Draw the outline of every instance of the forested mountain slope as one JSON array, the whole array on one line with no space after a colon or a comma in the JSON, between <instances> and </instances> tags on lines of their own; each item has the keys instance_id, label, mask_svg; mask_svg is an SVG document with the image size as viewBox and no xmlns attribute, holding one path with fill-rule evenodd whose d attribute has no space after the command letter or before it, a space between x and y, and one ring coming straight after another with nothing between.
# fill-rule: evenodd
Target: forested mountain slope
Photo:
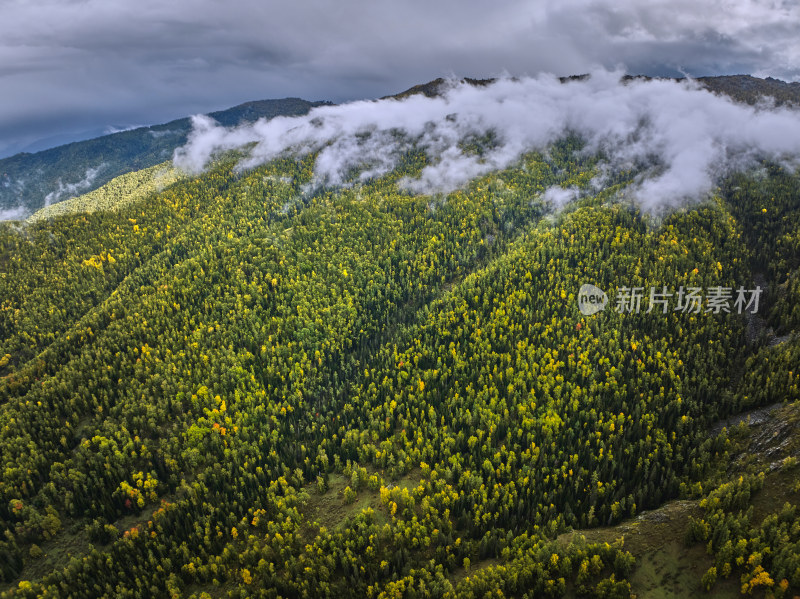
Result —
<instances>
[{"instance_id":1,"label":"forested mountain slope","mask_svg":"<svg viewBox=\"0 0 800 599\"><path fill-rule=\"evenodd\" d=\"M141 597L486 597L630 596L638 562L624 545L558 540L570 530L613 525L677 497L705 498L706 519L686 523L691 535L720 557L716 575L756 593L789 597L800 592L800 521L794 508L783 509L758 532L723 524L729 510L743 510L759 475L719 487L732 441L709 432L717 421L749 408L800 399L796 373L800 358L797 331L800 253L800 178L775 164L727 177L707 202L656 216L636 209L625 193L640 174L634 169L605 175L603 188L595 186L600 160L574 135L449 194L414 195L397 184L429 164L425 152L408 151L389 174L332 188L312 184L315 155L285 157L254 168L237 169L238 156L227 154L202 175L187 178L112 211L60 215L25 226L0 226L0 571L6 596ZM617 287L753 287L765 288L758 314L614 311ZM579 288L586 282L608 291L611 306L589 317L578 312ZM553 187L577 190L578 199L556 210L545 195Z\"/></svg>"},{"instance_id":2,"label":"forested mountain slope","mask_svg":"<svg viewBox=\"0 0 800 599\"><path fill-rule=\"evenodd\" d=\"M57 203L93 190L119 175L154 166L170 159L174 150L185 143L191 128L191 120L187 117L162 124L119 132L89 140L71 143L34 153L22 153L0 160L0 219L4 211L8 211L8 218L23 218L45 206ZM210 113L210 117L227 126L253 122L260 118L271 118L282 115L299 115L307 113L312 107L324 104L293 98L248 102L226 110Z\"/></svg>"}]
</instances>

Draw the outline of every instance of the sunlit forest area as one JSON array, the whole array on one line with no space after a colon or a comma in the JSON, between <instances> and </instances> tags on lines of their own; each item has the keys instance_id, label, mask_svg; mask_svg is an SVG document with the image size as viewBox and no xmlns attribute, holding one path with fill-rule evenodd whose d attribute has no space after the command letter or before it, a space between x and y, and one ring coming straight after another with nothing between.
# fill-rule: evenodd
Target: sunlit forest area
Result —
<instances>
[{"instance_id":1,"label":"sunlit forest area","mask_svg":"<svg viewBox=\"0 0 800 599\"><path fill-rule=\"evenodd\" d=\"M708 200L659 214L640 210L627 194L639 172L606 173L603 188L596 187L599 157L581 151L582 139L572 136L449 194L415 195L397 184L418 174L428 161L424 151L409 151L389 175L333 188L312 185L313 153L241 171L236 153L223 154L206 173L149 184L150 171L108 184L68 208L26 224L0 222L0 597L309 597L436 598L648 597L641 582L652 555L630 541L624 527L649 526L642 516L678 501L687 511L655 545L671 543L694 556L698 571L685 581L687 595L790 597L800 594L800 470L797 466L800 380L800 199L800 177L774 163L727 176ZM763 287L758 313L618 312L611 307L590 317L577 311L578 289L586 282L612 293L618 287ZM778 445L768 445L748 423L726 425L737 414L768 407L785 411ZM553 186L576 190L577 200L556 208L544 196ZM139 195L124 202L126 184ZM481 139L464 150L481 153Z\"/></svg>"}]
</instances>

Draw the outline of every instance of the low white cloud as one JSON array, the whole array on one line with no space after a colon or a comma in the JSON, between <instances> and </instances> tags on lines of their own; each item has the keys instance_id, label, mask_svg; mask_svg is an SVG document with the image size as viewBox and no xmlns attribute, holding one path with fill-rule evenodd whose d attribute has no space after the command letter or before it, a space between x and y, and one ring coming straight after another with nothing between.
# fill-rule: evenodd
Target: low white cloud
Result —
<instances>
[{"instance_id":1,"label":"low white cloud","mask_svg":"<svg viewBox=\"0 0 800 599\"><path fill-rule=\"evenodd\" d=\"M57 189L47 194L44 200L44 206L48 206L54 203L76 196L85 191L89 190L100 171L107 165L104 163L94 168L88 168L85 173L84 178L76 182L64 184L60 178L58 181L58 185Z\"/></svg>"},{"instance_id":2,"label":"low white cloud","mask_svg":"<svg viewBox=\"0 0 800 599\"><path fill-rule=\"evenodd\" d=\"M543 195L544 200L555 208L560 208L580 196L579 195L579 189L571 187L569 188L563 188L558 186L554 186L547 189Z\"/></svg>"},{"instance_id":3,"label":"low white cloud","mask_svg":"<svg viewBox=\"0 0 800 599\"><path fill-rule=\"evenodd\" d=\"M117 127L119 126L110 125L105 128L103 132L104 135L108 135L130 131L141 128L147 125L138 125L131 125L123 126Z\"/></svg>"},{"instance_id":4,"label":"low white cloud","mask_svg":"<svg viewBox=\"0 0 800 599\"><path fill-rule=\"evenodd\" d=\"M0 209L0 221L16 220L20 220L24 219L27 215L27 211L24 206L18 206L18 207L7 209Z\"/></svg>"},{"instance_id":5,"label":"low white cloud","mask_svg":"<svg viewBox=\"0 0 800 599\"><path fill-rule=\"evenodd\" d=\"M414 192L446 192L460 187L474 177L509 166L530 150L543 150L567 133L577 133L587 141L587 151L604 153L607 169L626 169L648 164L653 166L636 187L635 196L644 207L677 203L704 195L726 171L747 166L760 157L792 163L800 154L800 112L792 109L744 105L706 91L690 81L657 80L620 82L621 73L599 70L584 80L562 83L554 76L544 75L533 78L503 78L484 88L453 82L442 97L413 96L403 100L389 99L320 107L301 117L282 117L235 128L223 128L206 116L193 117L194 127L186 145L175 152L174 160L177 167L194 172L204 169L217 151L251 146L241 166L250 168L289 152L300 154L318 151L315 169L317 183L342 184L354 168L362 168L361 178L378 176L389 172L412 145L424 149L432 160L417 179L401 182ZM495 143L486 148L482 156L462 151L460 141L492 132Z\"/></svg>"}]
</instances>

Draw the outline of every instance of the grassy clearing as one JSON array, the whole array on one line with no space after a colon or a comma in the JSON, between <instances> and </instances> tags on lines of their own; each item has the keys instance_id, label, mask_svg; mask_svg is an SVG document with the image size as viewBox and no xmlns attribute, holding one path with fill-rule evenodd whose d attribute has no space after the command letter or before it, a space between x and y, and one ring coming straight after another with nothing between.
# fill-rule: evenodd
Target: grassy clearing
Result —
<instances>
[{"instance_id":1,"label":"grassy clearing","mask_svg":"<svg viewBox=\"0 0 800 599\"><path fill-rule=\"evenodd\" d=\"M324 494L319 493L314 483L306 486L305 490L309 497L303 506L302 511L308 523L314 528L324 527L331 531L341 526L351 517L368 508L374 510L376 519L381 524L389 519L387 511L381 503L379 490L374 490L364 487L357 491L356 501L347 504L344 496L345 490L350 484L350 478L340 474L331 474L328 479L328 488ZM410 489L419 483L421 472L417 468L395 481L387 482L382 479L381 472L369 472L379 476L383 485Z\"/></svg>"},{"instance_id":2,"label":"grassy clearing","mask_svg":"<svg viewBox=\"0 0 800 599\"><path fill-rule=\"evenodd\" d=\"M626 549L636 557L636 567L630 578L633 593L640 599L686 599L705 596L732 598L741 596L738 576L719 579L713 589L713 595L704 592L700 583L703 575L715 562L703 545L686 546L684 540L690 517L700 517L704 513L696 499L670 502L655 510L650 511L611 527L577 530L561 535L558 540L565 545L578 536L582 536L590 543L612 543L622 537ZM759 522L786 503L800 504L800 467L784 460L800 454L800 403L793 403L771 411L765 420L748 424L748 420L730 429L731 452L729 457L703 486L706 493L722 482L746 473L767 472L763 489L751 498L754 513L753 522Z\"/></svg>"},{"instance_id":3,"label":"grassy clearing","mask_svg":"<svg viewBox=\"0 0 800 599\"><path fill-rule=\"evenodd\" d=\"M26 556L24 566L18 579L19 581L38 580L51 572L62 569L67 566L73 557L79 558L89 552L92 547L85 529L81 523L73 521L62 521L62 529L52 538L40 544L41 554L37 557L30 555ZM8 590L17 586L17 582L0 585L0 592Z\"/></svg>"}]
</instances>

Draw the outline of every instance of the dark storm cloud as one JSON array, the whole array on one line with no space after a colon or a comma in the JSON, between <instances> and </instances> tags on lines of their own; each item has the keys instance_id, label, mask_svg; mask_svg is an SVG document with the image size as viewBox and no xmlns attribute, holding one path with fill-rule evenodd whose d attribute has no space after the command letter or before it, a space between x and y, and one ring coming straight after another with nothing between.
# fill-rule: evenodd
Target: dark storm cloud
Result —
<instances>
[{"instance_id":1,"label":"dark storm cloud","mask_svg":"<svg viewBox=\"0 0 800 599\"><path fill-rule=\"evenodd\" d=\"M800 74L800 11L795 3L748 0L655 1L651 0L563 0L549 4L512 0L490 3L460 0L420 1L352 0L282 3L251 0L175 0L171 3L127 0L44 1L0 0L0 156L37 138L68 132L166 120L195 112L222 108L251 99L292 96L336 101L384 95L442 75L492 76L497 74L580 73L599 65L656 75L684 72L695 75L747 72L795 80Z\"/></svg>"}]
</instances>

